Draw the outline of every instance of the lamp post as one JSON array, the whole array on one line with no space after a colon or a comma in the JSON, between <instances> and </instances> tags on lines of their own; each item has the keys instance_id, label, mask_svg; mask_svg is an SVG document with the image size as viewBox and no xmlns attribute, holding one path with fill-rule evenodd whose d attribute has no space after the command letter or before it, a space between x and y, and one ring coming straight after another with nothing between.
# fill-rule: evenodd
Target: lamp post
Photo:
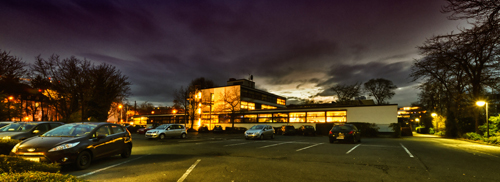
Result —
<instances>
[{"instance_id":1,"label":"lamp post","mask_svg":"<svg viewBox=\"0 0 500 182\"><path fill-rule=\"evenodd\" d=\"M438 116L437 115L436 113L431 113L431 116L433 117L433 121L434 123L434 118ZM435 124L436 122L436 130L440 129L439 128L439 124L436 120Z\"/></svg>"},{"instance_id":2,"label":"lamp post","mask_svg":"<svg viewBox=\"0 0 500 182\"><path fill-rule=\"evenodd\" d=\"M10 103L13 99L13 96L9 96L8 99L8 115L9 121L12 121L11 116L11 111L10 113L11 109L10 107Z\"/></svg>"},{"instance_id":3,"label":"lamp post","mask_svg":"<svg viewBox=\"0 0 500 182\"><path fill-rule=\"evenodd\" d=\"M488 103L484 101L477 101L476 104L477 105L481 107L485 105L486 105L485 109L486 113L486 117L487 129L487 138L489 138L489 128L488 113Z\"/></svg>"},{"instance_id":4,"label":"lamp post","mask_svg":"<svg viewBox=\"0 0 500 182\"><path fill-rule=\"evenodd\" d=\"M176 123L176 119L175 121L176 117L176 114L177 110L175 108L172 112L174 115L174 123Z\"/></svg>"},{"instance_id":5,"label":"lamp post","mask_svg":"<svg viewBox=\"0 0 500 182\"><path fill-rule=\"evenodd\" d=\"M123 105L121 104L119 104L118 107L120 110L120 117L119 121L121 124L122 120L122 109Z\"/></svg>"}]
</instances>

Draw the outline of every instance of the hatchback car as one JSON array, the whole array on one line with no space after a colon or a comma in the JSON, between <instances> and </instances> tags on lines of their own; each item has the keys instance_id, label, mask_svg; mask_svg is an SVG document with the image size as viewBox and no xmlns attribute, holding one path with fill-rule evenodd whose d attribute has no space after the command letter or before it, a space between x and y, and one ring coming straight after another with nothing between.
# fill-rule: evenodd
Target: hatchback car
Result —
<instances>
[{"instance_id":1,"label":"hatchback car","mask_svg":"<svg viewBox=\"0 0 500 182\"><path fill-rule=\"evenodd\" d=\"M24 140L31 137L44 134L46 132L52 129L64 124L65 123L57 122L15 122L0 128L0 139L13 139Z\"/></svg>"},{"instance_id":2,"label":"hatchback car","mask_svg":"<svg viewBox=\"0 0 500 182\"><path fill-rule=\"evenodd\" d=\"M281 134L284 135L295 135L296 133L295 127L292 125L283 125L281 129Z\"/></svg>"},{"instance_id":3,"label":"hatchback car","mask_svg":"<svg viewBox=\"0 0 500 182\"><path fill-rule=\"evenodd\" d=\"M137 133L140 134L145 134L146 132L150 130L155 129L155 127L154 126L150 126L146 128L141 128L137 130Z\"/></svg>"},{"instance_id":4,"label":"hatchback car","mask_svg":"<svg viewBox=\"0 0 500 182\"><path fill-rule=\"evenodd\" d=\"M330 143L334 143L336 141L345 141L349 142L356 143L361 141L361 134L359 130L357 129L355 125L351 124L342 124L338 125L335 125L329 132L329 141Z\"/></svg>"},{"instance_id":5,"label":"hatchback car","mask_svg":"<svg viewBox=\"0 0 500 182\"><path fill-rule=\"evenodd\" d=\"M182 125L178 124L163 124L154 129L150 130L146 132L145 137L149 139L153 139L158 138L163 140L164 139L167 137L179 137L183 139L185 139L187 136L187 132L186 128Z\"/></svg>"},{"instance_id":6,"label":"hatchback car","mask_svg":"<svg viewBox=\"0 0 500 182\"><path fill-rule=\"evenodd\" d=\"M245 135L245 139L256 138L263 139L265 138L269 138L274 139L274 130L272 126L268 125L254 125L248 130L244 132Z\"/></svg>"},{"instance_id":7,"label":"hatchback car","mask_svg":"<svg viewBox=\"0 0 500 182\"><path fill-rule=\"evenodd\" d=\"M10 155L20 156L25 159L37 162L59 163L63 165L68 164L74 164L77 169L84 169L89 167L93 159L95 159L120 154L124 158L131 156L132 144L132 139L130 133L121 125L104 122L96 123L86 122L84 123L73 123L60 126L42 135L27 139L17 144L12 150Z\"/></svg>"},{"instance_id":8,"label":"hatchback car","mask_svg":"<svg viewBox=\"0 0 500 182\"><path fill-rule=\"evenodd\" d=\"M303 125L296 130L297 134L302 135L306 135L315 136L316 134L316 132L314 126L310 125Z\"/></svg>"}]
</instances>

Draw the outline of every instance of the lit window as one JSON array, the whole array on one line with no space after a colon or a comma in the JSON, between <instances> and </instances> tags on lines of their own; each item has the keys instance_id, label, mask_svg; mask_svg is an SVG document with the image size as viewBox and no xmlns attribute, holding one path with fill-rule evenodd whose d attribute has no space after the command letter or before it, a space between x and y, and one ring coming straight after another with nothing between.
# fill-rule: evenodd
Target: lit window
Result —
<instances>
[{"instance_id":1,"label":"lit window","mask_svg":"<svg viewBox=\"0 0 500 182\"><path fill-rule=\"evenodd\" d=\"M275 109L278 107L268 105L264 105L263 103L262 108L263 109Z\"/></svg>"},{"instance_id":2,"label":"lit window","mask_svg":"<svg viewBox=\"0 0 500 182\"><path fill-rule=\"evenodd\" d=\"M244 101L241 101L241 109L244 110L255 110L255 103L248 102Z\"/></svg>"},{"instance_id":3,"label":"lit window","mask_svg":"<svg viewBox=\"0 0 500 182\"><path fill-rule=\"evenodd\" d=\"M286 105L286 100L284 99L278 98L277 100L277 104L282 105Z\"/></svg>"}]
</instances>

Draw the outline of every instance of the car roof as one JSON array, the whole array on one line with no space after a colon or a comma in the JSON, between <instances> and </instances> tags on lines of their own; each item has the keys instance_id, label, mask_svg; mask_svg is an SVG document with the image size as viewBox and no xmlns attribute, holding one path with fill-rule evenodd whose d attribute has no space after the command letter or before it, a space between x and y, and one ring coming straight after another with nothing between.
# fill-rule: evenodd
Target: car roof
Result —
<instances>
[{"instance_id":1,"label":"car roof","mask_svg":"<svg viewBox=\"0 0 500 182\"><path fill-rule=\"evenodd\" d=\"M38 124L47 123L56 123L65 124L61 122L46 121L31 121L29 122L14 122L17 123L34 123Z\"/></svg>"}]
</instances>

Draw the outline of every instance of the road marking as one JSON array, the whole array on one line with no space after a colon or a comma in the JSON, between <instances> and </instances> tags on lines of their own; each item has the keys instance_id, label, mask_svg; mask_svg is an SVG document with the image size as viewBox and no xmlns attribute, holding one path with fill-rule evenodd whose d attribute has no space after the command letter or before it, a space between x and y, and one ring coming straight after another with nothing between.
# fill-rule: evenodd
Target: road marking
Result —
<instances>
[{"instance_id":1,"label":"road marking","mask_svg":"<svg viewBox=\"0 0 500 182\"><path fill-rule=\"evenodd\" d=\"M280 143L268 145L267 146L259 147L260 148L265 148L275 146L284 144L289 143L294 143L292 142L282 142L284 143Z\"/></svg>"},{"instance_id":2,"label":"road marking","mask_svg":"<svg viewBox=\"0 0 500 182\"><path fill-rule=\"evenodd\" d=\"M400 144L409 155L412 159L414 157L406 147L401 143Z\"/></svg>"},{"instance_id":3,"label":"road marking","mask_svg":"<svg viewBox=\"0 0 500 182\"><path fill-rule=\"evenodd\" d=\"M87 173L76 177L80 178L85 177L99 172L109 169L113 167L115 167L129 162L139 159L143 157L144 157L146 156L142 156L140 157L126 161L124 161L124 162L113 165L103 168ZM147 156L150 154L146 155Z\"/></svg>"},{"instance_id":4,"label":"road marking","mask_svg":"<svg viewBox=\"0 0 500 182\"><path fill-rule=\"evenodd\" d=\"M348 154L354 150L356 148L362 144L359 144L355 146L346 153L347 154Z\"/></svg>"},{"instance_id":5,"label":"road marking","mask_svg":"<svg viewBox=\"0 0 500 182\"><path fill-rule=\"evenodd\" d=\"M196 166L201 160L202 159L198 159L183 175L177 182L181 182L184 181L184 180L189 174Z\"/></svg>"},{"instance_id":6,"label":"road marking","mask_svg":"<svg viewBox=\"0 0 500 182\"><path fill-rule=\"evenodd\" d=\"M296 150L297 151L299 151L314 147L318 145L320 145L324 143L319 143L317 144L316 144L306 147Z\"/></svg>"},{"instance_id":7,"label":"road marking","mask_svg":"<svg viewBox=\"0 0 500 182\"><path fill-rule=\"evenodd\" d=\"M239 143L233 144L224 145L224 147L231 146L241 145L251 143L257 143L255 142L247 142L243 143Z\"/></svg>"}]
</instances>

